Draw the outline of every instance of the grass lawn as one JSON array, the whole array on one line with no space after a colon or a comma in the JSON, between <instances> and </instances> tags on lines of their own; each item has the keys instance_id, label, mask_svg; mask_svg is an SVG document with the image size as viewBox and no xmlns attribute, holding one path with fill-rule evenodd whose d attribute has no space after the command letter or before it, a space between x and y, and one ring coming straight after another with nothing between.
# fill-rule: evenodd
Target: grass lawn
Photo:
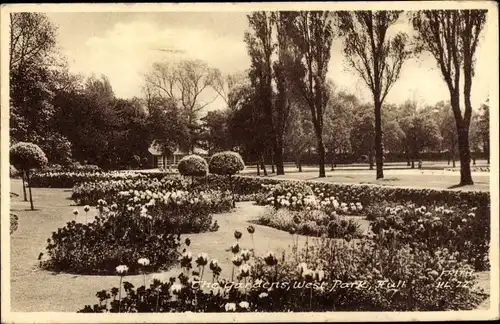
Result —
<instances>
[{"instance_id":1,"label":"grass lawn","mask_svg":"<svg viewBox=\"0 0 500 324\"><path fill-rule=\"evenodd\" d=\"M16 312L48 312L75 312L87 304L92 305L98 301L94 294L101 289L109 289L119 284L119 276L89 276L66 274L57 274L39 269L37 259L40 252L45 252L46 241L53 231L74 219L72 201L68 199L72 190L66 189L53 189L37 188L33 189L35 211L29 211L29 202L22 202L22 189L20 180L11 180L11 192L21 195L11 199L11 211L19 216L19 228L11 237L11 311ZM252 248L252 240L245 228L252 223L266 210L262 207L246 202L237 204L237 209L233 212L214 216L220 227L217 232L213 232L189 235L192 242L190 249L194 256L202 252L208 253L210 259L218 259L222 268L222 277L231 278L231 253L225 250L235 241L233 234L236 229L244 233L239 246ZM258 255L274 250L281 256L281 251L288 251L292 242L290 234L269 227L254 225L256 229L253 242ZM137 286L142 285L143 281L142 275L126 276L126 280ZM479 273L481 280L481 286L489 291L489 272ZM177 268L161 274L154 274L154 276L167 278L181 271ZM85 214L80 206L80 213L76 220L81 222L85 220ZM489 301L485 301L480 308L487 309ZM299 243L304 244L306 237L300 237ZM93 216L97 211L93 209L88 216ZM362 223L363 228L367 229L367 223ZM149 274L147 278L148 282L153 275Z\"/></svg>"}]
</instances>

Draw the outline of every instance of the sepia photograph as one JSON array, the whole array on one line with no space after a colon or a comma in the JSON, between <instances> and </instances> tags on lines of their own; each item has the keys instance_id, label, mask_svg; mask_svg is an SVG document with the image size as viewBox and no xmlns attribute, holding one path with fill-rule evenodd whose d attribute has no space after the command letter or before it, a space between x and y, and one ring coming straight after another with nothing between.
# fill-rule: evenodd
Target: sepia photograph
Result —
<instances>
[{"instance_id":1,"label":"sepia photograph","mask_svg":"<svg viewBox=\"0 0 500 324\"><path fill-rule=\"evenodd\" d=\"M498 7L491 1L322 2L318 3L78 4L1 5L1 107L2 323L153 322L335 321L394 320L499 319L498 222Z\"/></svg>"}]
</instances>

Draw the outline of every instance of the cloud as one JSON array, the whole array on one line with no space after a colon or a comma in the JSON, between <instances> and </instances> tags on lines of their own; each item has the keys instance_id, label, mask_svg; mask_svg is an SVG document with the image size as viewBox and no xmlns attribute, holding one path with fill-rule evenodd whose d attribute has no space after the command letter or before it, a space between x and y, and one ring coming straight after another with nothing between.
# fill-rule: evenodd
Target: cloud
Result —
<instances>
[{"instance_id":1,"label":"cloud","mask_svg":"<svg viewBox=\"0 0 500 324\"><path fill-rule=\"evenodd\" d=\"M191 24L180 24L161 26L153 20L136 20L101 25L111 27L97 35L90 32L93 28L89 27L88 36L76 45L67 48L66 53L72 62L71 68L74 72L86 74L105 74L109 79L117 96L124 97L141 96L141 90L144 83L144 75L154 62L165 60L200 59L225 73L239 72L248 68L250 63L243 37L244 28L239 25L234 27L242 32L224 33L212 26L204 28L202 23L195 27ZM386 100L391 103L401 103L408 99L416 99L428 104L432 104L440 100L449 100L449 93L434 59L428 55L405 62L400 78L391 90ZM371 92L355 72L347 67L341 51L342 44L339 40L335 40L332 47L332 53L328 76L332 78L340 87L359 96L363 100L371 100ZM477 52L476 75L473 81L472 97L473 105L477 106L486 100L489 90L491 70L488 58L492 49L481 45ZM212 106L222 106L221 100L216 100ZM410 31L410 26L402 25L405 31ZM207 96L212 97L211 92Z\"/></svg>"},{"instance_id":2,"label":"cloud","mask_svg":"<svg viewBox=\"0 0 500 324\"><path fill-rule=\"evenodd\" d=\"M87 74L105 74L109 78L117 97L129 97L141 94L141 90L144 80L144 75L154 62L165 60L194 59L200 59L226 73L247 69L249 62L245 45L242 40L215 34L209 30L180 28L161 28L153 23L142 21L127 23L118 23L101 36L91 36L78 51L69 51L68 56L75 62L72 66L72 71Z\"/></svg>"}]
</instances>

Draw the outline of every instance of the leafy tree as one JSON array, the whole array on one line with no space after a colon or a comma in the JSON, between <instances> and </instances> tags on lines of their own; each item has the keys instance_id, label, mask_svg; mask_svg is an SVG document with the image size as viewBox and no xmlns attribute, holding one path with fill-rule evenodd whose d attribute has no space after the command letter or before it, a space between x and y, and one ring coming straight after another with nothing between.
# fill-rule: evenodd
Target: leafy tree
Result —
<instances>
[{"instance_id":1,"label":"leafy tree","mask_svg":"<svg viewBox=\"0 0 500 324\"><path fill-rule=\"evenodd\" d=\"M405 133L405 138L406 144L409 149L410 155L412 159L412 168L414 168L414 161L420 159L420 153L425 149L433 150L439 146L441 138L439 128L432 115L419 111L415 111L413 114L406 117L402 120L401 125L402 129Z\"/></svg>"},{"instance_id":2,"label":"leafy tree","mask_svg":"<svg viewBox=\"0 0 500 324\"><path fill-rule=\"evenodd\" d=\"M119 121L115 107L115 102L114 95L110 96L109 90L106 89L106 83L108 83L105 78L99 79L91 77L81 91L77 90L62 91L57 94L53 101L54 106L56 107L55 124L57 128L72 144L73 157L79 161L83 161L87 160L90 164L100 165L102 167L109 168L117 163L116 145L117 127ZM95 86L101 81L102 86Z\"/></svg>"},{"instance_id":3,"label":"leafy tree","mask_svg":"<svg viewBox=\"0 0 500 324\"><path fill-rule=\"evenodd\" d=\"M346 93L340 92L333 94L326 111L324 121L324 129L325 145L329 152L331 157L331 170L333 171L336 164L336 160L335 156L341 152L348 152L351 148L351 140L350 142L351 131L354 118L353 112L359 104L356 97Z\"/></svg>"},{"instance_id":4,"label":"leafy tree","mask_svg":"<svg viewBox=\"0 0 500 324\"><path fill-rule=\"evenodd\" d=\"M231 138L229 134L229 122L231 115L231 111L228 109L225 110L211 111L207 113L207 115L201 119L203 131L202 135L202 139L204 143L209 155L213 153L222 151L227 150L232 148L232 143Z\"/></svg>"},{"instance_id":5,"label":"leafy tree","mask_svg":"<svg viewBox=\"0 0 500 324\"><path fill-rule=\"evenodd\" d=\"M46 138L44 142L40 147L46 154L51 164L69 165L72 161L72 145L70 141L64 136L58 133L55 133Z\"/></svg>"},{"instance_id":6,"label":"leafy tree","mask_svg":"<svg viewBox=\"0 0 500 324\"><path fill-rule=\"evenodd\" d=\"M51 161L60 161L62 151L50 149L58 139L63 139L60 145L64 140L53 120L56 110L52 103L55 92L62 88L63 82L63 75L67 71L63 61L58 56L56 45L56 28L44 13L11 13L10 18L10 46L9 50L10 86L10 133L12 143L23 141L32 142L43 147ZM64 143L66 154L68 143Z\"/></svg>"},{"instance_id":7,"label":"leafy tree","mask_svg":"<svg viewBox=\"0 0 500 324\"><path fill-rule=\"evenodd\" d=\"M373 114L369 112L370 107L363 104L356 113L355 120L350 136L351 142L351 146L353 154L359 158L364 155L367 155L370 169L371 170L373 169L374 147L374 143L373 139L375 134L375 130Z\"/></svg>"},{"instance_id":8,"label":"leafy tree","mask_svg":"<svg viewBox=\"0 0 500 324\"><path fill-rule=\"evenodd\" d=\"M292 71L293 79L298 90L305 100L311 113L311 120L313 124L316 137L317 149L319 156L319 177L326 177L325 168L325 148L323 140L323 120L325 111L328 104L330 92L330 85L327 83L326 76L330 59L331 47L333 39L333 31L330 19L329 20L330 12L326 11L301 11L295 20L292 39L300 54L300 64Z\"/></svg>"},{"instance_id":9,"label":"leafy tree","mask_svg":"<svg viewBox=\"0 0 500 324\"><path fill-rule=\"evenodd\" d=\"M259 106L255 89L250 82L249 82L233 90L230 94L230 108L231 114L228 127L231 138L235 147L243 151L246 159L255 159L257 162L257 171L260 175L259 164L263 166L264 175L268 175L264 163L265 157L267 152L272 145L269 139L269 125L268 120L262 110Z\"/></svg>"},{"instance_id":10,"label":"leafy tree","mask_svg":"<svg viewBox=\"0 0 500 324\"><path fill-rule=\"evenodd\" d=\"M159 97L173 101L177 106L181 108L182 116L186 119L189 132L188 148L192 152L195 146L199 128L198 121L200 112L217 98L216 96L209 100L201 99L207 94L207 90L212 89L216 83L220 74L218 70L210 67L206 62L199 60L184 60L179 62L168 62L154 63L151 72L146 75L146 88L149 96Z\"/></svg>"},{"instance_id":11,"label":"leafy tree","mask_svg":"<svg viewBox=\"0 0 500 324\"><path fill-rule=\"evenodd\" d=\"M47 164L47 159L44 153L40 148L40 147L32 143L20 142L10 147L10 161L15 167L23 172L23 180L25 175L28 183L30 200L31 210L35 210L34 209L30 179L31 171L34 169L41 168ZM23 186L24 188L24 181Z\"/></svg>"},{"instance_id":12,"label":"leafy tree","mask_svg":"<svg viewBox=\"0 0 500 324\"><path fill-rule=\"evenodd\" d=\"M483 151L486 155L488 165L490 162L490 124L489 120L490 116L489 109L489 102L488 102L480 106L480 113L477 121L478 135L480 138L481 144L483 148Z\"/></svg>"},{"instance_id":13,"label":"leafy tree","mask_svg":"<svg viewBox=\"0 0 500 324\"><path fill-rule=\"evenodd\" d=\"M297 104L292 104L292 109L289 120L289 126L285 138L285 145L295 160L299 172L302 172L302 168L301 157L306 151L314 145L315 141L313 126L311 121L309 112L305 111Z\"/></svg>"},{"instance_id":14,"label":"leafy tree","mask_svg":"<svg viewBox=\"0 0 500 324\"><path fill-rule=\"evenodd\" d=\"M177 148L189 148L189 130L185 119L182 115L182 111L176 106L175 102L167 98L156 97L154 98L150 98L146 103L149 113L146 127L164 154L173 154Z\"/></svg>"},{"instance_id":15,"label":"leafy tree","mask_svg":"<svg viewBox=\"0 0 500 324\"><path fill-rule=\"evenodd\" d=\"M455 120L458 137L458 143L460 155L460 185L473 184L470 166L469 127L471 121L472 109L470 98L474 69L475 53L478 45L481 32L485 24L487 10L423 10L413 14L413 26L417 33L416 40L419 45L419 49L430 53L436 60L450 93L450 102ZM463 114L460 105L460 75L463 70L463 92L465 107Z\"/></svg>"},{"instance_id":16,"label":"leafy tree","mask_svg":"<svg viewBox=\"0 0 500 324\"><path fill-rule=\"evenodd\" d=\"M286 118L289 111L285 75L283 58L284 54L283 43L278 55L280 61L273 63L272 58L275 53L275 49L276 45L273 39L273 29L280 14L265 12L254 12L246 17L253 32L245 32L245 40L251 60L251 67L249 71L249 78L255 90L256 100L263 113L266 118L266 126L269 130L269 141L272 145L273 156L276 162L277 168L277 174L284 174L283 161L283 140ZM273 66L277 71L277 82L279 97L275 99L276 94L273 88ZM279 32L281 43L287 37L285 32L281 28Z\"/></svg>"},{"instance_id":17,"label":"leafy tree","mask_svg":"<svg viewBox=\"0 0 500 324\"><path fill-rule=\"evenodd\" d=\"M372 93L374 105L375 128L376 178L383 178L383 145L381 109L388 93L399 77L402 65L409 55L407 48L407 36L403 33L398 33L390 39L387 30L397 22L402 11L340 11L335 14L339 32L344 41L344 53L349 64L363 79Z\"/></svg>"}]
</instances>

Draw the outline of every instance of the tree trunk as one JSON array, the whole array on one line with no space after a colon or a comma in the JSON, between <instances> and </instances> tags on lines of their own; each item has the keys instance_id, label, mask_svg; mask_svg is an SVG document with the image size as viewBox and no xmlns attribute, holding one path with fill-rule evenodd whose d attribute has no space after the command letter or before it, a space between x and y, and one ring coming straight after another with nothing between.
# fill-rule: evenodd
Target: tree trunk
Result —
<instances>
[{"instance_id":1,"label":"tree trunk","mask_svg":"<svg viewBox=\"0 0 500 324\"><path fill-rule=\"evenodd\" d=\"M26 202L27 201L27 197L25 181L25 172L23 171L21 171L22 178L23 192L24 201Z\"/></svg>"},{"instance_id":2,"label":"tree trunk","mask_svg":"<svg viewBox=\"0 0 500 324\"><path fill-rule=\"evenodd\" d=\"M257 161L257 166L256 164L257 170L257 176L260 176L260 161Z\"/></svg>"},{"instance_id":3,"label":"tree trunk","mask_svg":"<svg viewBox=\"0 0 500 324\"><path fill-rule=\"evenodd\" d=\"M332 149L331 156L331 171L334 171L335 163L335 154L333 150Z\"/></svg>"},{"instance_id":4,"label":"tree trunk","mask_svg":"<svg viewBox=\"0 0 500 324\"><path fill-rule=\"evenodd\" d=\"M264 156L262 154L260 157L260 161L264 176L267 176L268 175L264 160Z\"/></svg>"},{"instance_id":5,"label":"tree trunk","mask_svg":"<svg viewBox=\"0 0 500 324\"><path fill-rule=\"evenodd\" d=\"M321 134L320 136L317 136L319 160L319 177L322 178L326 177L325 166L325 149L323 141Z\"/></svg>"},{"instance_id":6,"label":"tree trunk","mask_svg":"<svg viewBox=\"0 0 500 324\"><path fill-rule=\"evenodd\" d=\"M275 173L274 154L272 154L271 157L271 173Z\"/></svg>"},{"instance_id":7,"label":"tree trunk","mask_svg":"<svg viewBox=\"0 0 500 324\"><path fill-rule=\"evenodd\" d=\"M32 197L32 193L30 181L30 172L28 169L26 172L28 185L29 191L30 200L31 210L34 210L33 200Z\"/></svg>"},{"instance_id":8,"label":"tree trunk","mask_svg":"<svg viewBox=\"0 0 500 324\"><path fill-rule=\"evenodd\" d=\"M411 162L411 168L414 169L415 167L415 162L413 159Z\"/></svg>"},{"instance_id":9,"label":"tree trunk","mask_svg":"<svg viewBox=\"0 0 500 324\"><path fill-rule=\"evenodd\" d=\"M379 100L375 100L375 144L376 166L376 179L384 178L383 171L383 146L382 137L381 112L381 108L382 104Z\"/></svg>"},{"instance_id":10,"label":"tree trunk","mask_svg":"<svg viewBox=\"0 0 500 324\"><path fill-rule=\"evenodd\" d=\"M370 151L368 155L369 161L369 169L372 170L373 170L373 164L374 166L373 159L373 154L371 150Z\"/></svg>"},{"instance_id":11,"label":"tree trunk","mask_svg":"<svg viewBox=\"0 0 500 324\"><path fill-rule=\"evenodd\" d=\"M411 165L411 161L409 149L406 150L407 166L410 166Z\"/></svg>"},{"instance_id":12,"label":"tree trunk","mask_svg":"<svg viewBox=\"0 0 500 324\"><path fill-rule=\"evenodd\" d=\"M301 155L297 155L296 158L296 165L298 169L298 172L302 172L301 157Z\"/></svg>"},{"instance_id":13,"label":"tree trunk","mask_svg":"<svg viewBox=\"0 0 500 324\"><path fill-rule=\"evenodd\" d=\"M275 142L274 151L277 175L283 175L285 174L284 170L283 153L283 142L280 135L277 135L277 138Z\"/></svg>"},{"instance_id":14,"label":"tree trunk","mask_svg":"<svg viewBox=\"0 0 500 324\"><path fill-rule=\"evenodd\" d=\"M232 177L233 176L229 175L229 184L232 195L232 203L234 209L235 207L235 202L234 189L232 183Z\"/></svg>"},{"instance_id":15,"label":"tree trunk","mask_svg":"<svg viewBox=\"0 0 500 324\"><path fill-rule=\"evenodd\" d=\"M457 122L458 138L459 149L460 165L460 185L470 185L474 184L471 174L470 163L470 156L469 139L468 128L464 120L460 122Z\"/></svg>"}]
</instances>

